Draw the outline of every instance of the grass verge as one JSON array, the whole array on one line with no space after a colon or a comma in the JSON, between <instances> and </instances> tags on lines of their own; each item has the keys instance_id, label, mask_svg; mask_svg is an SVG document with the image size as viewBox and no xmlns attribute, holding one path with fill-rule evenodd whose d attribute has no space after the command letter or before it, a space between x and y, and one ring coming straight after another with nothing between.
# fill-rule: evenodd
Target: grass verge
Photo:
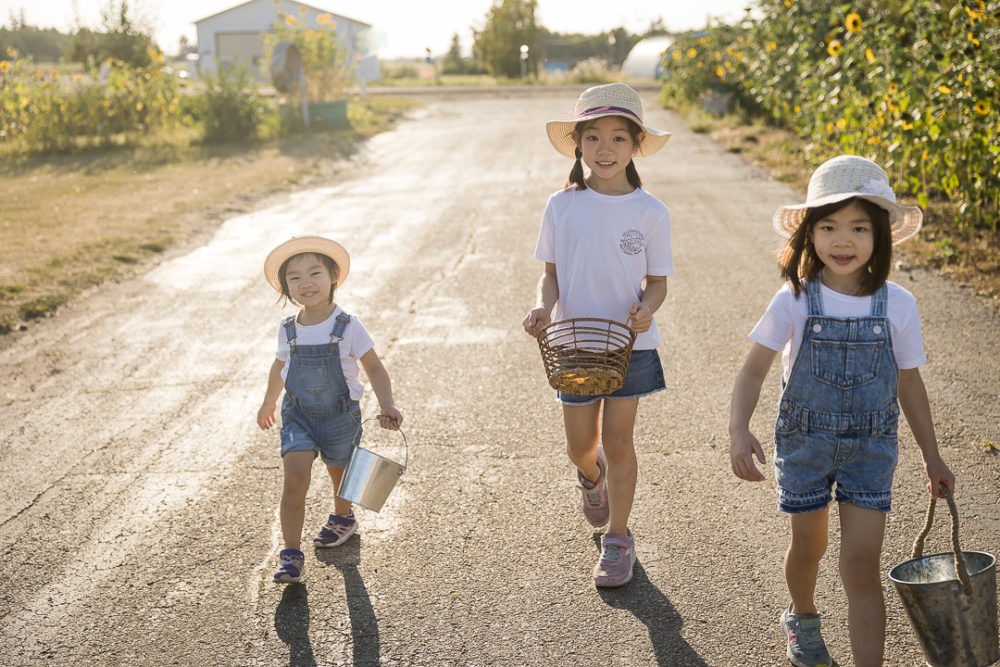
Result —
<instances>
[{"instance_id":1,"label":"grass verge","mask_svg":"<svg viewBox=\"0 0 1000 667\"><path fill-rule=\"evenodd\" d=\"M0 334L26 327L29 321L49 315L88 287L129 274L169 248L207 236L225 219L248 209L265 196L294 188L336 172L338 162L352 153L366 139L386 129L417 102L401 98L371 97L366 104L352 103L349 109L350 128L313 132L275 141L246 145L176 145L101 150L7 161L0 167L5 193L0 209Z\"/></svg>"}]
</instances>

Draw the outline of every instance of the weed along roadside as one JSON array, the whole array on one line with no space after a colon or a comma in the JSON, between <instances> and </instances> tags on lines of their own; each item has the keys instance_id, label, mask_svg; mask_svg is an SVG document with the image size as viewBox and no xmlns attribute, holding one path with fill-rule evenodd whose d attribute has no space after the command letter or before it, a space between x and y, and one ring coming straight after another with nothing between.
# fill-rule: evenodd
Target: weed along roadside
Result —
<instances>
[{"instance_id":1,"label":"weed along roadside","mask_svg":"<svg viewBox=\"0 0 1000 667\"><path fill-rule=\"evenodd\" d=\"M169 250L205 239L225 218L248 209L264 197L320 181L336 173L339 162L353 153L365 139L390 128L393 122L418 103L412 99L380 97L350 104L350 127L295 134L282 139L234 143L143 146L91 149L74 153L23 157L6 162L1 172L5 191L0 215L0 334L27 327L33 319L48 316L84 290L109 279L123 278Z\"/></svg>"}]
</instances>

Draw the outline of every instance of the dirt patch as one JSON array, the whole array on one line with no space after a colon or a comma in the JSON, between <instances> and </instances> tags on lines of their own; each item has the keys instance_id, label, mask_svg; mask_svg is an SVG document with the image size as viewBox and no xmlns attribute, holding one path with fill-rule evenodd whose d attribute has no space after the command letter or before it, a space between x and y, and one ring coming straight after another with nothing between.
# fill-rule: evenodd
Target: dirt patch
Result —
<instances>
[{"instance_id":1,"label":"dirt patch","mask_svg":"<svg viewBox=\"0 0 1000 667\"><path fill-rule=\"evenodd\" d=\"M0 170L5 192L0 218L0 333L26 327L30 320L51 315L59 306L92 285L128 275L168 249L206 237L224 219L251 209L261 198L331 177L366 138L390 127L393 120L417 103L411 100L380 98L358 113L350 129L312 133L266 144L209 146L195 145L121 149L29 158L7 163Z\"/></svg>"},{"instance_id":2,"label":"dirt patch","mask_svg":"<svg viewBox=\"0 0 1000 667\"><path fill-rule=\"evenodd\" d=\"M899 265L929 268L971 290L1000 309L1000 233L994 230L961 231L953 225L954 212L944 203L932 202L925 210L924 225L919 235L895 249ZM785 130L760 124L737 123L732 117L717 119L694 114L692 129L706 133L729 151L743 155L747 160L768 170L774 179L788 183L802 192L806 190L811 169L802 156L808 142Z\"/></svg>"}]
</instances>

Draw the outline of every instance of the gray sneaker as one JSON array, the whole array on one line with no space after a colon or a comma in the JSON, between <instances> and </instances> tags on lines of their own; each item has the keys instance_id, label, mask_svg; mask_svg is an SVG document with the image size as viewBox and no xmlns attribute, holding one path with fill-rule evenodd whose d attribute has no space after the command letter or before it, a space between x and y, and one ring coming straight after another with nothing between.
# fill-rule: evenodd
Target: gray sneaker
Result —
<instances>
[{"instance_id":1,"label":"gray sneaker","mask_svg":"<svg viewBox=\"0 0 1000 667\"><path fill-rule=\"evenodd\" d=\"M782 629L787 640L787 656L791 663L797 667L830 667L833 663L820 633L820 614L793 614L791 602L788 608L782 613L781 620Z\"/></svg>"},{"instance_id":2,"label":"gray sneaker","mask_svg":"<svg viewBox=\"0 0 1000 667\"><path fill-rule=\"evenodd\" d=\"M603 448L597 447L597 464L599 468L599 478L596 482L590 483L578 469L577 474L578 480L581 493L581 505L585 518L592 526L599 527L606 525L609 519L606 478L607 464Z\"/></svg>"}]
</instances>

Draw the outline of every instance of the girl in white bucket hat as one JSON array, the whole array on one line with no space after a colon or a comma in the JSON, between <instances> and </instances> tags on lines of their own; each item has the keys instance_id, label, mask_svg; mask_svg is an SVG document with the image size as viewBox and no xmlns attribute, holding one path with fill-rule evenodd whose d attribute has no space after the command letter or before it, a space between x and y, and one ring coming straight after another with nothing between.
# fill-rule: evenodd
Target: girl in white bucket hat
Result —
<instances>
[{"instance_id":1,"label":"girl in white bucket hat","mask_svg":"<svg viewBox=\"0 0 1000 667\"><path fill-rule=\"evenodd\" d=\"M273 579L277 583L300 582L305 568L301 542L306 497L314 459L319 455L327 467L335 492L339 492L345 468L361 436L361 414L359 402L363 392L359 368L363 368L380 404L379 424L384 428L398 429L403 417L394 404L390 378L374 349L374 341L358 318L347 314L334 300L335 292L348 276L351 258L341 244L319 236L303 236L284 241L268 254L264 264L265 278L282 298L300 307L298 314L284 318L279 326L277 351L269 373L266 393L256 417L260 428L266 430L276 425L275 410L283 389L284 397L281 407L281 453L285 481L279 511L284 545ZM350 502L336 496L334 511L312 542L317 549L340 546L356 532L357 524Z\"/></svg>"},{"instance_id":2,"label":"girl in white bucket hat","mask_svg":"<svg viewBox=\"0 0 1000 667\"><path fill-rule=\"evenodd\" d=\"M662 367L656 350L659 340L653 314L665 299L667 276L673 273L669 213L664 204L643 189L632 158L651 155L662 148L671 134L646 125L640 96L626 84L614 83L585 89L568 119L548 121L546 128L550 142L560 154L576 160L565 187L549 197L534 257L544 262L534 307L523 321L524 329L536 337L548 323L576 318L598 318L627 324L637 335L621 389L604 395L581 395L557 391L557 399L562 403L569 457L575 468L584 518L593 526L608 526L593 576L596 586L616 587L630 582L637 551L628 525L637 475L633 430L639 397L665 389Z\"/></svg>"},{"instance_id":3,"label":"girl in white bucket hat","mask_svg":"<svg viewBox=\"0 0 1000 667\"><path fill-rule=\"evenodd\" d=\"M911 293L887 279L892 262L892 246L916 234L923 218L919 208L898 204L883 168L863 157L843 154L820 165L811 177L805 204L781 206L773 216L774 229L787 238L778 264L786 281L750 334L753 346L735 384L730 417L731 467L736 476L753 482L765 479L753 461L765 462L763 447L748 428L766 375L780 352L783 364L782 391L774 437L774 455L779 509L789 514L792 540L784 564L791 602L780 616L789 658L794 665L833 665L820 632L820 617L814 602L818 566L827 544L828 505L834 497L838 503L841 529L841 574L849 605L849 628L854 665L882 665L885 635L885 613L880 572L880 556L897 458L897 428L900 406L921 451L929 491L935 498L954 489L955 478L939 454L928 398L918 368L926 362L915 298Z\"/></svg>"}]
</instances>

